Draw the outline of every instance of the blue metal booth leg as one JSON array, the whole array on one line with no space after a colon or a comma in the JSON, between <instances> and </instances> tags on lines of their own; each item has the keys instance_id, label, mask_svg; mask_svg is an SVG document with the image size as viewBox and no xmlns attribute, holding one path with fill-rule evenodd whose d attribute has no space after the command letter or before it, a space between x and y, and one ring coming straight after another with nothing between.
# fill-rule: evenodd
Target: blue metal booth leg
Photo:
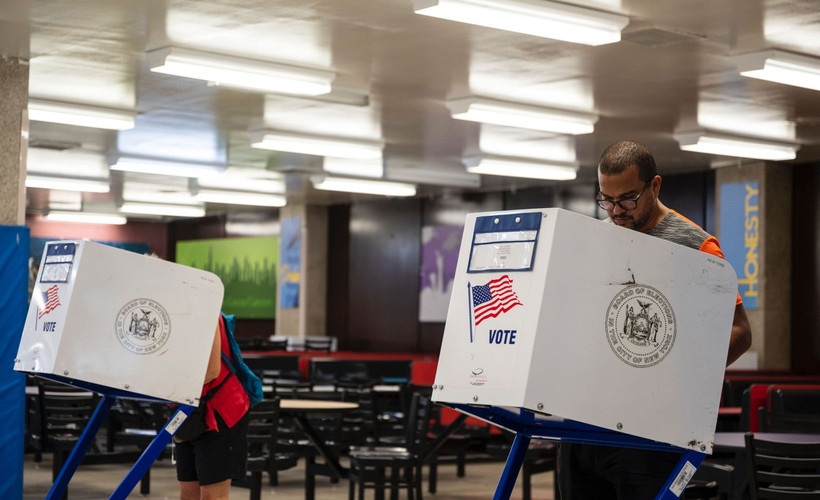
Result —
<instances>
[{"instance_id":1,"label":"blue metal booth leg","mask_svg":"<svg viewBox=\"0 0 820 500\"><path fill-rule=\"evenodd\" d=\"M181 424L195 408L194 406L181 405L143 453L117 488L109 498L119 500L126 498L163 450ZM117 396L106 394L102 398L90 420L68 458L47 496L45 500L54 500L62 498L73 475L96 436L112 406Z\"/></svg>"},{"instance_id":2,"label":"blue metal booth leg","mask_svg":"<svg viewBox=\"0 0 820 500\"><path fill-rule=\"evenodd\" d=\"M172 417L152 441L132 467L129 472L109 498L112 500L119 500L127 498L137 483L151 466L156 459L162 452L180 425L195 408L194 406L186 406L182 405L177 410Z\"/></svg>"},{"instance_id":3,"label":"blue metal booth leg","mask_svg":"<svg viewBox=\"0 0 820 500\"><path fill-rule=\"evenodd\" d=\"M111 408L116 397L105 395L100 401L95 411L65 463L51 489L46 497L46 500L57 499L62 498L70 480L95 437Z\"/></svg>"},{"instance_id":4,"label":"blue metal booth leg","mask_svg":"<svg viewBox=\"0 0 820 500\"><path fill-rule=\"evenodd\" d=\"M682 455L679 461L656 498L656 500L677 500L681 495L683 490L692 478L697 469L705 458L705 454L690 450L686 450Z\"/></svg>"},{"instance_id":5,"label":"blue metal booth leg","mask_svg":"<svg viewBox=\"0 0 820 500\"><path fill-rule=\"evenodd\" d=\"M511 494L527 452L531 439L530 437L518 432L515 437L495 493L493 500L508 500Z\"/></svg>"}]
</instances>

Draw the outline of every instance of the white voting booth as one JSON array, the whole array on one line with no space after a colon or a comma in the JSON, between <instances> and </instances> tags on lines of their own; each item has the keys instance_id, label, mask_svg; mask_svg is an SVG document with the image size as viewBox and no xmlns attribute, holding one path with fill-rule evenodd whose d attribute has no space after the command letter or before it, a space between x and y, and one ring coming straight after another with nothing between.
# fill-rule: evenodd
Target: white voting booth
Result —
<instances>
[{"instance_id":1,"label":"white voting booth","mask_svg":"<svg viewBox=\"0 0 820 500\"><path fill-rule=\"evenodd\" d=\"M528 436L585 442L574 434L578 428L596 433L608 444L711 453L737 291L736 275L727 261L693 249L561 209L542 209L467 215L433 392L433 400ZM684 474L694 473L691 463Z\"/></svg>"},{"instance_id":2,"label":"white voting booth","mask_svg":"<svg viewBox=\"0 0 820 500\"><path fill-rule=\"evenodd\" d=\"M99 392L105 395L97 412L106 413L115 397L154 400L185 405L160 435L164 440L159 448L163 448L185 417L198 403L222 303L224 288L219 278L211 273L89 241L49 241L44 251L14 366L15 370L65 382ZM72 470L64 469L66 485L86 449L82 449ZM92 440L96 430L86 429ZM61 496L53 487L51 495Z\"/></svg>"}]
</instances>

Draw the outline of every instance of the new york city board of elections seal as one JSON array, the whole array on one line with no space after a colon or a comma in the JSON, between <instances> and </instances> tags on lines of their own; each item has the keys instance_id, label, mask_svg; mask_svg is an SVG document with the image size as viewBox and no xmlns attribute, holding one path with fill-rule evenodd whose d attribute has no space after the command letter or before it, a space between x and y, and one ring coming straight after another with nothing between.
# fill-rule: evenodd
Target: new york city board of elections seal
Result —
<instances>
[{"instance_id":1,"label":"new york city board of elections seal","mask_svg":"<svg viewBox=\"0 0 820 500\"><path fill-rule=\"evenodd\" d=\"M170 335L171 328L170 317L164 307L155 300L144 298L131 300L119 310L115 324L115 334L122 345L128 350L136 354L150 354L160 349L167 341Z\"/></svg>"},{"instance_id":2,"label":"new york city board of elections seal","mask_svg":"<svg viewBox=\"0 0 820 500\"><path fill-rule=\"evenodd\" d=\"M614 354L625 363L634 367L648 367L658 364L666 357L673 347L676 334L676 324L674 311L670 303L663 294L653 287L644 285L630 285L618 292L611 302L606 313L606 338Z\"/></svg>"}]
</instances>

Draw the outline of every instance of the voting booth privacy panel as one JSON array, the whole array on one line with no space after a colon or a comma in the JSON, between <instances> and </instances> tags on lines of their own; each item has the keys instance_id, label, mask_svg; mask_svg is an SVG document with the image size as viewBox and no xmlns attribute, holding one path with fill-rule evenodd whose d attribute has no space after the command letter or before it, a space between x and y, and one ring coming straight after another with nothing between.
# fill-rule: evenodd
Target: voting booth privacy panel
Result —
<instances>
[{"instance_id":1,"label":"voting booth privacy panel","mask_svg":"<svg viewBox=\"0 0 820 500\"><path fill-rule=\"evenodd\" d=\"M222 283L214 274L89 241L50 241L44 251L14 366L15 370L63 379L103 392L108 388L123 396L142 396L189 405L198 404L224 292Z\"/></svg>"},{"instance_id":2,"label":"voting booth privacy panel","mask_svg":"<svg viewBox=\"0 0 820 500\"><path fill-rule=\"evenodd\" d=\"M540 419L567 419L700 452L711 452L737 291L736 274L727 261L693 249L561 209L471 214L467 216L434 387L433 400L446 403L531 409Z\"/></svg>"}]
</instances>

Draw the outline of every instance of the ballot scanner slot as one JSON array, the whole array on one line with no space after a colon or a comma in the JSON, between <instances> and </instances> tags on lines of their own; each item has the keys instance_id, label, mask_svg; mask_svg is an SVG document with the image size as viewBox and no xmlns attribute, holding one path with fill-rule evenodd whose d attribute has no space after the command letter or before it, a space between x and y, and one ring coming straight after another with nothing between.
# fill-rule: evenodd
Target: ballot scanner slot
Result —
<instances>
[{"instance_id":1,"label":"ballot scanner slot","mask_svg":"<svg viewBox=\"0 0 820 500\"><path fill-rule=\"evenodd\" d=\"M471 245L470 260L467 273L510 271L531 271L542 218L541 212L525 212L479 217L475 221L474 235Z\"/></svg>"}]
</instances>

